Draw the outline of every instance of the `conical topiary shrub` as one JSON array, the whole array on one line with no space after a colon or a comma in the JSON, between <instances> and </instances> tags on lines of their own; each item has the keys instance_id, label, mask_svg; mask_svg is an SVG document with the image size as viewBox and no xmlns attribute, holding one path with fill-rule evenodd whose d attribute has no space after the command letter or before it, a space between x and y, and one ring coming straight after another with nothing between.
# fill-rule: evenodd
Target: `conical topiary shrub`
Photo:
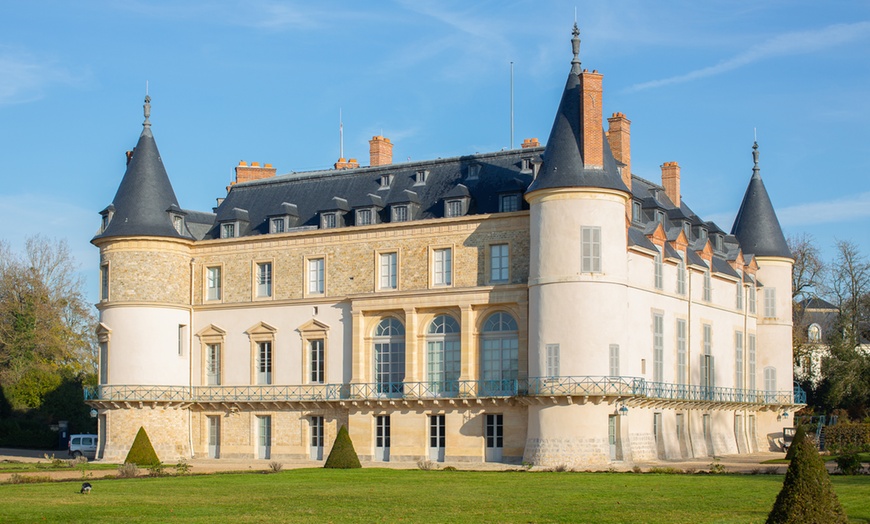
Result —
<instances>
[{"instance_id":1,"label":"conical topiary shrub","mask_svg":"<svg viewBox=\"0 0 870 524\"><path fill-rule=\"evenodd\" d=\"M349 469L354 468L361 468L361 465L348 432L346 426L342 425L337 435L331 450L323 468Z\"/></svg>"},{"instance_id":2,"label":"conical topiary shrub","mask_svg":"<svg viewBox=\"0 0 870 524\"><path fill-rule=\"evenodd\" d=\"M149 466L161 463L143 426L140 428L124 462L135 464L139 466Z\"/></svg>"},{"instance_id":3,"label":"conical topiary shrub","mask_svg":"<svg viewBox=\"0 0 870 524\"><path fill-rule=\"evenodd\" d=\"M805 426L799 425L795 433L793 440L788 449L785 458L789 460L793 459L795 453L796 445L798 442L806 440L806 433Z\"/></svg>"},{"instance_id":4,"label":"conical topiary shrub","mask_svg":"<svg viewBox=\"0 0 870 524\"><path fill-rule=\"evenodd\" d=\"M848 519L831 485L830 479L823 460L811 442L806 437L799 441L796 437L792 445L794 453L786 474L782 488L767 519L767 524L847 523Z\"/></svg>"}]
</instances>

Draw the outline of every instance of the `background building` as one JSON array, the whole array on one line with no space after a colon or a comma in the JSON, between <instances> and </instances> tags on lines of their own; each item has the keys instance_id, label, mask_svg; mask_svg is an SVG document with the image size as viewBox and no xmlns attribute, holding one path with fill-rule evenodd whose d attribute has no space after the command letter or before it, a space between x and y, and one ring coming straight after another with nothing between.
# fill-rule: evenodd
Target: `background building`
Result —
<instances>
[{"instance_id":1,"label":"background building","mask_svg":"<svg viewBox=\"0 0 870 524\"><path fill-rule=\"evenodd\" d=\"M322 459L341 424L347 425L362 460L526 461L541 465L589 466L661 458L693 457L769 449L785 424L779 418L803 400L792 389L791 257L761 178L755 145L753 172L731 235L696 216L680 197L680 165L664 162L661 185L631 174L630 120L615 112L604 129L602 74L581 69L576 26L571 67L546 148L529 138L521 149L393 165L391 141L383 136L372 137L369 167L341 157L333 170L280 175L269 165L239 163L234 184L212 213L184 210L178 204L149 126L150 101L146 96L144 128L112 204L102 212L102 226L92 242L101 250L100 386L88 396L99 412L102 459L121 460L141 425L164 461L180 456Z\"/></svg>"}]
</instances>

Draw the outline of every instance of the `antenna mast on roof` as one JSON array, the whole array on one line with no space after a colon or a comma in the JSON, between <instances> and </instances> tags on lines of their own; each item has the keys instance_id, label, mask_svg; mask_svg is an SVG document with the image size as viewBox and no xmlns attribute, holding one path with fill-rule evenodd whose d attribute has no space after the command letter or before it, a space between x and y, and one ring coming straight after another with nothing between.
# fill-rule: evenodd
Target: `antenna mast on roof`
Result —
<instances>
[{"instance_id":1,"label":"antenna mast on roof","mask_svg":"<svg viewBox=\"0 0 870 524\"><path fill-rule=\"evenodd\" d=\"M342 111L340 107L340 130L339 128L340 134L340 153L339 158L344 158L343 149L343 128L342 115Z\"/></svg>"},{"instance_id":2,"label":"antenna mast on roof","mask_svg":"<svg viewBox=\"0 0 870 524\"><path fill-rule=\"evenodd\" d=\"M512 60L510 63L510 149L514 149L514 86L513 81L514 63Z\"/></svg>"}]
</instances>

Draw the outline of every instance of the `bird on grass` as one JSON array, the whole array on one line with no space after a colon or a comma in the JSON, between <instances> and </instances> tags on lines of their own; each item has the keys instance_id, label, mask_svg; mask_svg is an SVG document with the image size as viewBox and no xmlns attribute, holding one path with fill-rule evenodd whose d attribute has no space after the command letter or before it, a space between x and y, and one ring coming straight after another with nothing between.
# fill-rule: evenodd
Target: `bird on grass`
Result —
<instances>
[{"instance_id":1,"label":"bird on grass","mask_svg":"<svg viewBox=\"0 0 870 524\"><path fill-rule=\"evenodd\" d=\"M88 482L84 482L82 485L80 493L83 494L88 494L90 493L92 489L92 485Z\"/></svg>"}]
</instances>

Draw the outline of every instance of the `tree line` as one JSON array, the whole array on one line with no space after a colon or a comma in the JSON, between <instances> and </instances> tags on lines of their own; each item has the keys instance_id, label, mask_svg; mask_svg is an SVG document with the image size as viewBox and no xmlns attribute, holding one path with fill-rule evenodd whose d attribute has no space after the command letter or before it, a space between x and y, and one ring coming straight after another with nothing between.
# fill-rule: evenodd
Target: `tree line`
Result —
<instances>
[{"instance_id":1,"label":"tree line","mask_svg":"<svg viewBox=\"0 0 870 524\"><path fill-rule=\"evenodd\" d=\"M83 384L96 382L97 361L95 333L96 319L93 306L87 302L82 278L77 273L77 266L66 241L34 236L27 239L22 252L15 252L7 242L0 240L0 445L55 446L58 436L48 428L62 419L69 421L71 430L78 432L92 432L95 428L82 394Z\"/></svg>"},{"instance_id":2,"label":"tree line","mask_svg":"<svg viewBox=\"0 0 870 524\"><path fill-rule=\"evenodd\" d=\"M851 241L837 241L833 259L826 262L812 236L802 235L790 237L788 241L795 261L792 278L794 314L793 342L796 378L808 394L808 403L815 411L829 414L842 409L853 419L860 420L870 417L870 259ZM812 366L820 359L820 367Z\"/></svg>"}]
</instances>

